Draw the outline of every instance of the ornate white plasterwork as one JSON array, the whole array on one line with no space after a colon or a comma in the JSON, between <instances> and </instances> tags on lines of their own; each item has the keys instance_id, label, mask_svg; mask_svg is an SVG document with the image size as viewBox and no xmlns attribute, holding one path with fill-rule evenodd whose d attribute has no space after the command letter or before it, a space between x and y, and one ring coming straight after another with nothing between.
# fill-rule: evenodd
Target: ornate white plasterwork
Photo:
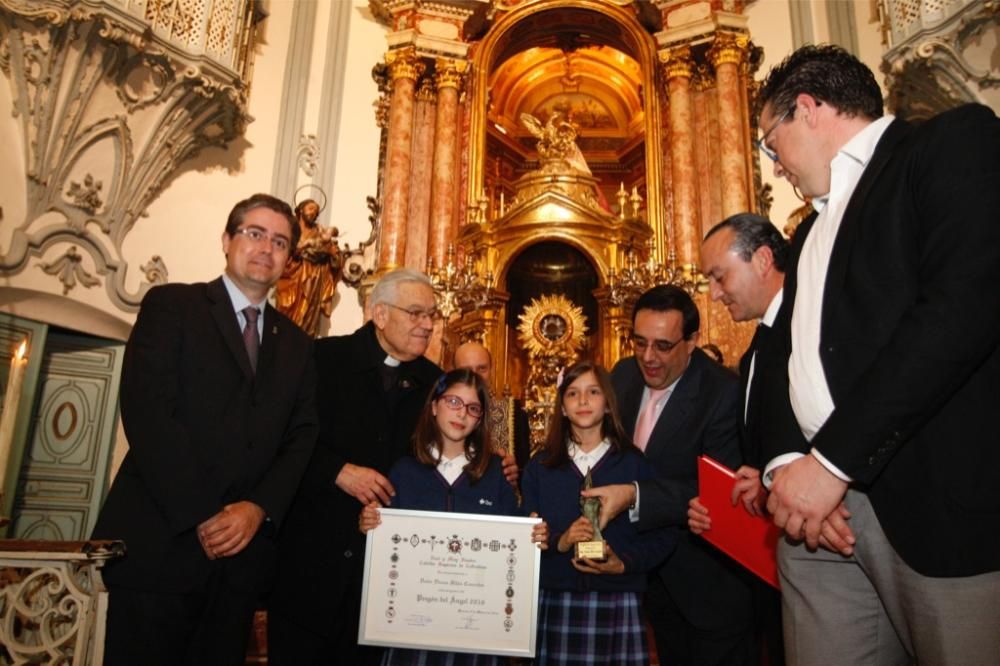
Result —
<instances>
[{"instance_id":1,"label":"ornate white plasterwork","mask_svg":"<svg viewBox=\"0 0 1000 666\"><path fill-rule=\"evenodd\" d=\"M995 103L995 90L1000 88L1000 77L994 67L973 65L968 56L988 32L993 34L994 41L1000 33L1000 0L956 0L941 8L942 3L912 0L887 0L883 18L889 21L888 32L894 39L903 38L884 55L882 69L886 75L889 109L901 117L918 120L925 119L954 106L968 102ZM907 4L919 4L922 10L917 14L903 12L900 7ZM925 5L938 7L940 11L923 11ZM898 26L901 16L909 17L909 22Z\"/></svg>"},{"instance_id":2,"label":"ornate white plasterwork","mask_svg":"<svg viewBox=\"0 0 1000 666\"><path fill-rule=\"evenodd\" d=\"M0 0L0 68L9 80L13 95L13 115L19 120L23 136L26 203L24 220L7 220L16 226L10 245L0 259L0 276L23 272L32 257L48 260L47 265L66 291L78 284L88 287L103 282L112 304L125 311L135 311L148 287L167 280L167 268L156 255L140 267L145 277L134 290L125 285L129 265L122 252L124 239L183 163L208 146L222 146L243 133L251 118L247 113L248 75L253 39L253 0L198 0L198 15L211 16L215 24L183 22L175 15L165 24L161 15L171 3L138 9L119 2L94 0ZM228 48L219 49L220 34L232 42ZM219 33L217 17L227 18L227 27Z\"/></svg>"}]
</instances>

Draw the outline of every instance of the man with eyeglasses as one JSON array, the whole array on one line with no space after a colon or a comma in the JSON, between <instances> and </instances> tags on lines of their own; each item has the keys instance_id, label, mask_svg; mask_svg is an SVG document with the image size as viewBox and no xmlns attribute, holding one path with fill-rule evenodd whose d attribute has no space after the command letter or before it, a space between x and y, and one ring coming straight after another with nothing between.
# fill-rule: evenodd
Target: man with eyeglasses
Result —
<instances>
[{"instance_id":1,"label":"man with eyeglasses","mask_svg":"<svg viewBox=\"0 0 1000 666\"><path fill-rule=\"evenodd\" d=\"M768 508L790 538L779 543L786 649L791 664L988 664L1000 660L1000 488L993 478L1000 464L995 413L1000 382L1000 292L992 287L1000 261L1000 121L989 108L969 104L943 113L916 127L883 114L881 92L871 70L835 45L801 47L770 72L759 93L766 148L776 160L774 170L812 199L818 212L798 227L791 252L798 261L786 276L779 332L783 347L772 404L793 410L796 427L770 439L764 482L770 481Z\"/></svg>"},{"instance_id":2,"label":"man with eyeglasses","mask_svg":"<svg viewBox=\"0 0 1000 666\"><path fill-rule=\"evenodd\" d=\"M303 666L334 663L357 664L377 663L382 651L357 645L365 537L356 529L360 508L374 501L387 505L395 492L386 475L394 462L410 451L410 440L425 398L443 370L423 356L429 345L437 316L435 296L427 275L410 269L398 269L383 276L372 289L367 307L372 319L352 334L322 339L316 343L317 399L321 430L317 445L280 539L278 579L269 603L269 664Z\"/></svg>"},{"instance_id":3,"label":"man with eyeglasses","mask_svg":"<svg viewBox=\"0 0 1000 666\"><path fill-rule=\"evenodd\" d=\"M206 284L172 284L151 288L144 298L125 351L120 394L122 420L129 448L93 530L93 538L124 540L127 554L103 568L103 577L110 591L105 659L107 666L145 664L243 664L253 613L273 574L275 530L280 526L310 456L318 430L311 340L267 302L268 292L280 276L299 229L288 204L268 195L258 194L235 204L221 238L227 264L221 278Z\"/></svg>"},{"instance_id":4,"label":"man with eyeglasses","mask_svg":"<svg viewBox=\"0 0 1000 666\"><path fill-rule=\"evenodd\" d=\"M651 575L645 602L645 613L653 627L660 663L736 665L750 663L751 627L751 603L747 575L732 560L687 530L687 504L697 493L697 457L703 453L736 470L742 462L739 447L739 390L737 377L710 359L698 346L700 318L696 304L681 288L664 284L642 294L634 306L632 341L634 356L621 359L611 373L623 425L658 473L655 479L634 484L605 486L582 493L602 498L602 524L626 509L642 531L672 525L683 529L675 553Z\"/></svg>"}]
</instances>

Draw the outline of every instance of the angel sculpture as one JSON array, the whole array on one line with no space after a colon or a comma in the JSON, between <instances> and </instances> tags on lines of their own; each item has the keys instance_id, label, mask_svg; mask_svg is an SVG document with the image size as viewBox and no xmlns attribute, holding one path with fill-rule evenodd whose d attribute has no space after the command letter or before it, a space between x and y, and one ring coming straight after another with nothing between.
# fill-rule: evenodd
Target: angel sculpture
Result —
<instances>
[{"instance_id":1,"label":"angel sculpture","mask_svg":"<svg viewBox=\"0 0 1000 666\"><path fill-rule=\"evenodd\" d=\"M553 111L544 125L534 115L527 113L522 113L520 119L523 125L538 139L537 148L543 167L563 161L571 168L588 176L592 174L580 149L576 142L577 132L575 126L567 120L563 119L561 112Z\"/></svg>"}]
</instances>

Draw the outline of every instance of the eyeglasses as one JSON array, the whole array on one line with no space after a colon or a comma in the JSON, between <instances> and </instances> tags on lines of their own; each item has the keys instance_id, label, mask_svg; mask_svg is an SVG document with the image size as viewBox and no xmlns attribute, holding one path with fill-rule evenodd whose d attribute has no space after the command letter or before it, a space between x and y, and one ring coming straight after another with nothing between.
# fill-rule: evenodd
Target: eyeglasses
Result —
<instances>
[{"instance_id":1,"label":"eyeglasses","mask_svg":"<svg viewBox=\"0 0 1000 666\"><path fill-rule=\"evenodd\" d=\"M764 154L773 161L778 162L778 153L766 145L767 138L773 133L778 126L784 122L789 115L794 113L795 107L793 106L784 112L778 119L763 135L758 141L757 145Z\"/></svg>"},{"instance_id":2,"label":"eyeglasses","mask_svg":"<svg viewBox=\"0 0 1000 666\"><path fill-rule=\"evenodd\" d=\"M439 313L437 309L424 310L416 308L412 309L404 308L390 303L386 303L388 306L401 311L407 315L411 323L416 323L425 318L430 321L434 321L439 317Z\"/></svg>"},{"instance_id":3,"label":"eyeglasses","mask_svg":"<svg viewBox=\"0 0 1000 666\"><path fill-rule=\"evenodd\" d=\"M290 240L283 236L272 234L258 227L249 226L237 229L233 232L243 235L256 244L262 244L268 240L273 247L282 252L288 252L290 248Z\"/></svg>"},{"instance_id":4,"label":"eyeglasses","mask_svg":"<svg viewBox=\"0 0 1000 666\"><path fill-rule=\"evenodd\" d=\"M630 339L631 344L636 352L641 355L651 346L658 353L664 354L668 353L686 339L682 338L672 342L667 340L655 340L651 342L642 337L633 334Z\"/></svg>"},{"instance_id":5,"label":"eyeglasses","mask_svg":"<svg viewBox=\"0 0 1000 666\"><path fill-rule=\"evenodd\" d=\"M483 406L479 403L465 403L460 397L450 394L446 394L440 398L451 411L459 411L464 408L468 415L477 419L481 417L483 413Z\"/></svg>"}]
</instances>

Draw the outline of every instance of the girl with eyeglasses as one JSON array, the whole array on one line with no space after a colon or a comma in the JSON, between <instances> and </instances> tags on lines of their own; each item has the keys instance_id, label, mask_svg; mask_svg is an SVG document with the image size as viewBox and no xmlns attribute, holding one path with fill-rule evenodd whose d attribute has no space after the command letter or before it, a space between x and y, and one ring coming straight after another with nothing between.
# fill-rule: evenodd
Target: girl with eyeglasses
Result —
<instances>
[{"instance_id":1,"label":"girl with eyeglasses","mask_svg":"<svg viewBox=\"0 0 1000 666\"><path fill-rule=\"evenodd\" d=\"M400 459L389 472L389 479L396 491L391 508L499 515L521 515L514 490L504 476L501 457L492 453L486 429L481 423L488 406L488 391L482 379L469 369L455 369L442 376L435 385L419 418L413 438L411 455ZM506 662L502 657L432 651L388 648L383 657L382 664L499 665ZM359 520L360 531L366 533L380 524L377 502L363 508ZM543 549L547 548L548 530L544 522L533 528L532 539Z\"/></svg>"},{"instance_id":2,"label":"girl with eyeglasses","mask_svg":"<svg viewBox=\"0 0 1000 666\"><path fill-rule=\"evenodd\" d=\"M663 528L640 533L625 511L600 529L605 544L603 561L576 557L575 544L596 540L591 520L582 514L581 490L588 473L594 486L634 482L654 477L653 469L625 434L619 418L610 378L605 368L586 360L569 368L559 382L545 448L526 465L522 488L525 510L539 513L551 526L550 548L541 557L540 598L536 664L589 665L593 664L644 665L650 662L640 604L648 573L673 551L677 538L675 530Z\"/></svg>"}]
</instances>

